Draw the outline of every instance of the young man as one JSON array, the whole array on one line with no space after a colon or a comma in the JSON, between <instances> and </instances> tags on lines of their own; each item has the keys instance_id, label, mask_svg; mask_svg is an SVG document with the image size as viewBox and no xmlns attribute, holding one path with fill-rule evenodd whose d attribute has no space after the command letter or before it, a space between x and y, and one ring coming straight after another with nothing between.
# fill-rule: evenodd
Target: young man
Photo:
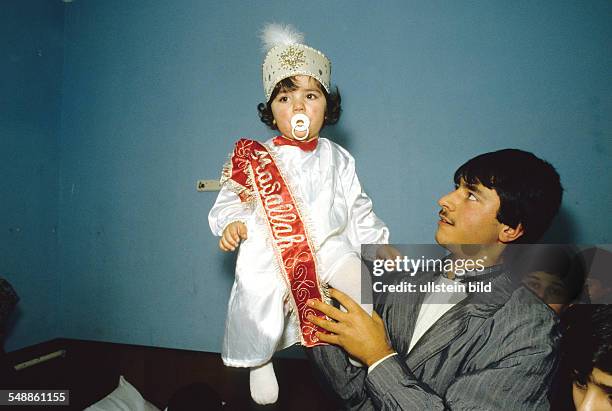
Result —
<instances>
[{"instance_id":1,"label":"young man","mask_svg":"<svg viewBox=\"0 0 612 411\"><path fill-rule=\"evenodd\" d=\"M552 409L562 411L612 411L612 305L574 305L567 310L563 317L566 329L561 341L561 362L557 375L556 391L552 397L553 403Z\"/></svg>"},{"instance_id":2,"label":"young man","mask_svg":"<svg viewBox=\"0 0 612 411\"><path fill-rule=\"evenodd\" d=\"M572 304L584 302L589 302L584 289L586 268L582 257L579 253L577 248L568 245L550 244L538 244L531 246L521 254L521 258L517 260L513 270L526 288L532 291L559 315Z\"/></svg>"},{"instance_id":3,"label":"young man","mask_svg":"<svg viewBox=\"0 0 612 411\"><path fill-rule=\"evenodd\" d=\"M556 314L526 288L513 289L511 280L501 265L509 244L535 242L542 236L558 211L561 202L562 190L558 174L550 164L527 152L508 149L477 156L460 167L455 174L456 189L438 201L441 208L435 240L450 251L453 259L487 257L487 269L462 280L474 281L486 277L493 285L494 292L484 302L467 293L459 302L450 300L443 304L429 304L427 295L415 303L405 304L405 295L389 292L384 303L370 318L355 302L337 290L331 290L331 296L346 308L345 312L315 300L309 304L334 320L311 319L332 334L318 334L321 340L333 345L313 347L307 354L316 364L327 385L336 392L347 409L482 410L548 410L547 391L551 374L555 367L558 338ZM347 353L368 367L353 367L348 362ZM453 273L447 273L437 280L452 281Z\"/></svg>"}]
</instances>

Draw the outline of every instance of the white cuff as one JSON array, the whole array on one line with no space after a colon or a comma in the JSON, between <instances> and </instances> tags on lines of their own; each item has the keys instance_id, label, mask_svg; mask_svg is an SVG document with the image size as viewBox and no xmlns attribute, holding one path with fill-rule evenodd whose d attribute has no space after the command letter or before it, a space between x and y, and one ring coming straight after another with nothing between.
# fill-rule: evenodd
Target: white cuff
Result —
<instances>
[{"instance_id":1,"label":"white cuff","mask_svg":"<svg viewBox=\"0 0 612 411\"><path fill-rule=\"evenodd\" d=\"M375 367L388 358L397 355L397 352L395 352L390 354L380 359L368 367L368 373L370 373Z\"/></svg>"}]
</instances>

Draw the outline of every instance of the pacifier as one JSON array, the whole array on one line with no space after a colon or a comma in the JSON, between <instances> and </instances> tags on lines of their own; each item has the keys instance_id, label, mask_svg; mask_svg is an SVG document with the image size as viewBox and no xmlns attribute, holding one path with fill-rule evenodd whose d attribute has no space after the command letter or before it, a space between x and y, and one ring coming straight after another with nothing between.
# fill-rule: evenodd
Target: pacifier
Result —
<instances>
[{"instance_id":1,"label":"pacifier","mask_svg":"<svg viewBox=\"0 0 612 411\"><path fill-rule=\"evenodd\" d=\"M307 139L309 135L309 129L310 121L309 117L302 113L298 113L293 116L290 121L292 127L292 131L291 131L293 138L299 141L303 141ZM302 137L298 137L295 133L297 132L303 132L307 133Z\"/></svg>"}]
</instances>

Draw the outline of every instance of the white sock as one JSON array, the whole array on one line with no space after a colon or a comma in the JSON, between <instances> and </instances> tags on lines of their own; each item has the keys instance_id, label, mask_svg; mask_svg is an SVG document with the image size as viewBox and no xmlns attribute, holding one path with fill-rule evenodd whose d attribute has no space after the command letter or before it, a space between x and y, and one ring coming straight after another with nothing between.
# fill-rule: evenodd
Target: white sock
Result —
<instances>
[{"instance_id":1,"label":"white sock","mask_svg":"<svg viewBox=\"0 0 612 411\"><path fill-rule=\"evenodd\" d=\"M373 305L361 303L362 297L361 288L362 278L361 274L362 264L361 259L355 255L349 255L341 260L334 268L329 283L332 287L337 289L350 296L355 301L371 316L373 309ZM362 363L349 357L351 364L357 367L364 367ZM340 308L344 310L345 307Z\"/></svg>"},{"instance_id":2,"label":"white sock","mask_svg":"<svg viewBox=\"0 0 612 411\"><path fill-rule=\"evenodd\" d=\"M333 271L330 277L329 283L332 287L337 289L350 296L355 301L371 316L373 309L373 305L361 303L362 297L361 289L362 283L362 278L361 274L362 264L361 259L355 255L351 254L345 257L344 257L333 267ZM369 283L369 276L364 279Z\"/></svg>"},{"instance_id":3,"label":"white sock","mask_svg":"<svg viewBox=\"0 0 612 411\"><path fill-rule=\"evenodd\" d=\"M274 371L272 362L269 362L261 366L250 368L250 390L252 399L257 403L261 405L273 404L277 401L279 390L278 383Z\"/></svg>"}]
</instances>

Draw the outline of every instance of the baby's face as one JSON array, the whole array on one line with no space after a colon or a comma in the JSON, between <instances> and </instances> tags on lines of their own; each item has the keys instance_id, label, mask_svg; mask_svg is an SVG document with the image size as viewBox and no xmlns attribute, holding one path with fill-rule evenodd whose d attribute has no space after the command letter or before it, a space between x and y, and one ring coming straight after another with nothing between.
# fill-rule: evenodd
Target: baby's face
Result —
<instances>
[{"instance_id":1,"label":"baby's face","mask_svg":"<svg viewBox=\"0 0 612 411\"><path fill-rule=\"evenodd\" d=\"M309 76L303 75L294 76L294 82L298 88L291 90L280 91L274 99L271 104L272 113L276 122L277 127L284 137L290 139L294 139L292 133L291 118L296 114L301 113L306 115L310 118L309 140L317 138L323 125L327 102L320 85L317 80ZM303 137L307 132L296 132L297 137Z\"/></svg>"}]
</instances>

